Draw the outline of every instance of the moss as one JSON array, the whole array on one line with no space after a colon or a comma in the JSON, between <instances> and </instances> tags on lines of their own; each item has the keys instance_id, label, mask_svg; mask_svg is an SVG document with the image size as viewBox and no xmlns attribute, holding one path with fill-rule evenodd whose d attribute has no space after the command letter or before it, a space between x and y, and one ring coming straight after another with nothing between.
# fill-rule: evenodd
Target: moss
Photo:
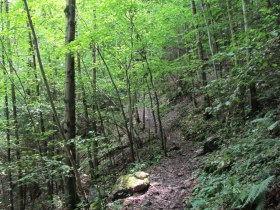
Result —
<instances>
[{"instance_id":1,"label":"moss","mask_svg":"<svg viewBox=\"0 0 280 210\"><path fill-rule=\"evenodd\" d=\"M113 196L115 197L119 197L119 195L127 195L131 194L135 192L139 192L147 189L148 188L150 183L149 178L149 174L148 174L144 172L137 172L133 174L124 175L120 177L117 181L115 186L113 188Z\"/></svg>"},{"instance_id":2,"label":"moss","mask_svg":"<svg viewBox=\"0 0 280 210\"><path fill-rule=\"evenodd\" d=\"M139 179L144 179L149 177L149 174L142 171L138 171L140 172L136 172L135 171L134 176Z\"/></svg>"}]
</instances>

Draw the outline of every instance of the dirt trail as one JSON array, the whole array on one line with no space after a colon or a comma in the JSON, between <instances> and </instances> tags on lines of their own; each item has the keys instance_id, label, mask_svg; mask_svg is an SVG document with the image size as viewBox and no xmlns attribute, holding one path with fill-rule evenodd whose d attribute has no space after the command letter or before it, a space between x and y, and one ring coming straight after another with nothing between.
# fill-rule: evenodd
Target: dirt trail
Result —
<instances>
[{"instance_id":1,"label":"dirt trail","mask_svg":"<svg viewBox=\"0 0 280 210\"><path fill-rule=\"evenodd\" d=\"M182 107L185 103L181 103L165 116L163 120L164 127L168 140L168 148L172 150L168 152L168 156L162 159L159 164L152 166L147 170L150 175L151 184L147 192L143 194L136 194L123 200L123 210L161 210L176 209L180 210L186 209L185 202L189 198L196 183L195 177L193 177L192 172L200 166L202 161L198 158L196 158L197 150L196 146L193 142L184 140L184 138L180 129L173 126L174 120L178 120L180 118Z\"/></svg>"}]
</instances>

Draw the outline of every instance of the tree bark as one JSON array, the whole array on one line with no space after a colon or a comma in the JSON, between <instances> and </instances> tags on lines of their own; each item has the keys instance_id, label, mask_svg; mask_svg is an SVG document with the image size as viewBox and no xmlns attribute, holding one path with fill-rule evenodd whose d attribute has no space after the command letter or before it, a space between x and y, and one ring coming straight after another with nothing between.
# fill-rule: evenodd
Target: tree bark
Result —
<instances>
[{"instance_id":1,"label":"tree bark","mask_svg":"<svg viewBox=\"0 0 280 210\"><path fill-rule=\"evenodd\" d=\"M143 126L142 124L142 129L144 132L146 125L146 107L145 103L146 93L144 89L143 98L143 107L142 120Z\"/></svg>"},{"instance_id":2,"label":"tree bark","mask_svg":"<svg viewBox=\"0 0 280 210\"><path fill-rule=\"evenodd\" d=\"M93 99L93 103L92 107L93 113L93 120L92 124L95 137L97 136L97 103L97 69L96 65L97 59L97 47L95 43L93 43L92 46L92 75L93 93L92 97ZM92 146L93 150L93 160L94 166L93 170L95 171L95 177L98 177L98 168L99 164L98 155L98 141L94 139Z\"/></svg>"},{"instance_id":3,"label":"tree bark","mask_svg":"<svg viewBox=\"0 0 280 210\"><path fill-rule=\"evenodd\" d=\"M22 170L21 160L20 145L20 140L18 126L18 120L17 101L17 100L14 81L15 80L11 79L11 94L12 100L11 98L12 106L12 111L13 121L14 131L16 150L16 158L18 162L18 180L19 180L23 177ZM20 209L25 209L24 200L24 189L23 185L20 184L22 183L18 183L18 204L17 204ZM8 59L9 67L10 71L10 75L14 75L16 74L11 59ZM8 54L11 55L11 44L9 38L7 40L8 50ZM6 0L5 2L6 10L7 15L9 12L9 4L8 0ZM8 28L9 30L10 26L9 20L7 23L7 30Z\"/></svg>"},{"instance_id":4,"label":"tree bark","mask_svg":"<svg viewBox=\"0 0 280 210\"><path fill-rule=\"evenodd\" d=\"M133 138L131 133L130 130L127 117L126 117L123 104L119 90L114 80L113 76L107 63L100 51L100 49L101 48L97 47L97 51L102 61L103 62L108 73L113 86L117 95L118 100L122 115L125 125L125 127L128 137L130 144L130 149L132 162L135 162L135 155L133 142Z\"/></svg>"},{"instance_id":5,"label":"tree bark","mask_svg":"<svg viewBox=\"0 0 280 210\"><path fill-rule=\"evenodd\" d=\"M90 121L89 116L88 106L86 93L82 77L81 66L81 59L79 54L78 53L77 60L77 66L78 72L80 76L81 81L80 81L82 92L82 97L84 116L85 124L85 128L83 128L84 130L82 134L82 137L89 138ZM94 164L92 160L92 156L91 147L89 144L87 150L89 169L90 175L93 180L95 178L94 173Z\"/></svg>"},{"instance_id":6,"label":"tree bark","mask_svg":"<svg viewBox=\"0 0 280 210\"><path fill-rule=\"evenodd\" d=\"M248 21L247 8L247 2L246 0L242 0L243 22L244 20L244 30L246 38L246 59L247 68L249 68L250 53L249 44L249 37L248 31L249 25ZM249 84L250 97L251 113L251 114L255 114L259 109L259 104L257 98L257 91L255 82L254 81ZM251 70L249 71L250 75L248 76L253 76Z\"/></svg>"},{"instance_id":7,"label":"tree bark","mask_svg":"<svg viewBox=\"0 0 280 210\"><path fill-rule=\"evenodd\" d=\"M230 0L226 0L227 12L228 20L230 28L231 36L231 41L233 46L235 47L236 45L234 30L233 25L232 14L231 9ZM237 56L235 52L234 57L234 63L236 67L238 63L238 61Z\"/></svg>"},{"instance_id":8,"label":"tree bark","mask_svg":"<svg viewBox=\"0 0 280 210\"><path fill-rule=\"evenodd\" d=\"M197 28L196 38L197 50L198 54L198 58L202 64L201 65L201 71L202 87L206 87L207 85L207 76L205 70L205 66L204 61L205 63L204 55L204 51L203 46L201 41L200 32L198 28L198 25L195 25L196 30ZM205 93L204 96L204 108L210 107L210 100L208 94ZM196 6L195 1L196 0L192 0L192 12L194 16L197 14Z\"/></svg>"},{"instance_id":9,"label":"tree bark","mask_svg":"<svg viewBox=\"0 0 280 210\"><path fill-rule=\"evenodd\" d=\"M152 89L154 94L156 106L156 110L158 123L159 129L159 137L161 141L161 145L162 149L164 152L165 156L167 156L166 140L163 129L160 112L160 103L158 94L155 88L153 75L152 70L148 61L146 54L141 54L142 58L145 62L146 63L149 74L149 78Z\"/></svg>"},{"instance_id":10,"label":"tree bark","mask_svg":"<svg viewBox=\"0 0 280 210\"><path fill-rule=\"evenodd\" d=\"M201 4L203 16L204 22L207 30L207 34L208 38L209 46L210 49L213 67L216 77L217 80L218 78L218 74L216 65L215 56L216 50L213 43L216 41L214 40L213 42L212 38L213 40L211 32L210 27L206 19L206 14L205 16L206 11L205 4L204 0L201 0Z\"/></svg>"},{"instance_id":11,"label":"tree bark","mask_svg":"<svg viewBox=\"0 0 280 210\"><path fill-rule=\"evenodd\" d=\"M10 164L12 160L11 153L11 143L10 124L10 111L9 107L8 88L6 81L5 84L5 92L4 109L6 124L5 122L6 129L5 129L7 145L7 160L8 164ZM14 205L13 188L13 184L12 173L10 169L9 168L7 173L8 183L9 181L8 185L10 189L8 190L9 196L10 210L14 210ZM4 67L5 65L5 55L4 44L2 41L2 63ZM3 11L3 2L1 2L1 14ZM6 78L7 74L5 70L4 69L3 73ZM2 21L2 29L4 32L4 24Z\"/></svg>"},{"instance_id":12,"label":"tree bark","mask_svg":"<svg viewBox=\"0 0 280 210\"><path fill-rule=\"evenodd\" d=\"M83 201L87 202L87 197L82 187L81 181L77 166L72 154L71 155L71 150L68 144L67 143L67 139L64 131L62 126L61 126L57 111L54 102L48 80L46 76L46 75L41 57L37 36L35 30L30 13L27 1L23 0L24 5L26 10L29 24L32 34L34 41L34 45L38 61L41 74L46 88L47 94L51 107L53 114L59 133L64 141L64 147L67 157L70 161L74 172L75 173L76 183L79 189L81 198L83 199Z\"/></svg>"},{"instance_id":13,"label":"tree bark","mask_svg":"<svg viewBox=\"0 0 280 210\"><path fill-rule=\"evenodd\" d=\"M150 106L153 119L154 125L154 131L156 135L158 132L157 120L155 114L154 108L153 99L151 92L151 90L148 80L146 80L146 81L148 92L150 102Z\"/></svg>"},{"instance_id":14,"label":"tree bark","mask_svg":"<svg viewBox=\"0 0 280 210\"><path fill-rule=\"evenodd\" d=\"M66 54L65 71L64 100L65 107L64 120L64 129L66 140L68 141L75 138L76 134L76 114L75 91L75 61L74 52L73 54L69 48L69 52ZM76 4L76 0L67 0L66 8L64 12L66 16L66 31L65 44L66 46L75 40L76 24L75 26ZM66 208L70 210L71 209L75 209L78 202L77 189L76 190L75 173L71 168L69 176L65 177L66 187L65 185L66 204ZM68 142L71 157L76 163L76 150L74 142ZM68 156L65 163L71 167L71 161Z\"/></svg>"}]
</instances>

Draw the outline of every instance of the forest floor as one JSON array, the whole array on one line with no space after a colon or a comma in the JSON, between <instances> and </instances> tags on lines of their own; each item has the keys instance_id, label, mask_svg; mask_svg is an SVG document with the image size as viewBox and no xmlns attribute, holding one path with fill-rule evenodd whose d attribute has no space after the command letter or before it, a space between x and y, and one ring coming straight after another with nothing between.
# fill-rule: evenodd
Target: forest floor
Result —
<instances>
[{"instance_id":1,"label":"forest floor","mask_svg":"<svg viewBox=\"0 0 280 210\"><path fill-rule=\"evenodd\" d=\"M122 210L131 210L133 209L138 210L181 209L185 209L188 198L190 197L196 183L196 176L192 173L202 165L202 157L197 156L198 152L196 144L190 140L185 140L182 131L180 130L180 126L174 126L174 122L180 120L182 109L186 102L183 102L178 104L169 112L163 117L163 124L166 135L167 135L168 149L167 157L164 157L159 163L148 168L147 171L150 175L150 188L143 194L136 194L123 200L122 205Z\"/></svg>"}]
</instances>

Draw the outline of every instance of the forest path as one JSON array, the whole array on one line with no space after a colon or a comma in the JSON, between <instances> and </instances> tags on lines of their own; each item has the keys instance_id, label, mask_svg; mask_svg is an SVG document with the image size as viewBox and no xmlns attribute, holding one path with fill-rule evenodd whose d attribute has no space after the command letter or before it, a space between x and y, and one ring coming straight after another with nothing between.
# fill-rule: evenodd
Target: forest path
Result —
<instances>
[{"instance_id":1,"label":"forest path","mask_svg":"<svg viewBox=\"0 0 280 210\"><path fill-rule=\"evenodd\" d=\"M151 183L148 191L143 194L136 194L123 200L122 208L124 210L161 210L176 209L181 210L185 209L185 201L189 198L196 183L196 179L192 173L194 170L201 166L201 159L197 157L197 146L191 141L186 141L180 129L176 124L176 123L180 118L185 103L179 103L163 118L164 129L167 136L168 146L169 149L168 156L164 158L156 165L150 167L147 171L150 175L150 179Z\"/></svg>"}]
</instances>

